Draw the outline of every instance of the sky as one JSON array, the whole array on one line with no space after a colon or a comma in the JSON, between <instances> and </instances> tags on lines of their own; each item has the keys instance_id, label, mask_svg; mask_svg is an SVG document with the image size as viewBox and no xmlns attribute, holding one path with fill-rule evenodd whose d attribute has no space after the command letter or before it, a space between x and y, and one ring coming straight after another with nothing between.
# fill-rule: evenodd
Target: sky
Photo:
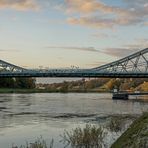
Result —
<instances>
[{"instance_id":1,"label":"sky","mask_svg":"<svg viewBox=\"0 0 148 148\"><path fill-rule=\"evenodd\" d=\"M0 0L0 59L26 68L61 68L75 66L82 68L90 68L99 66L121 58L140 50L148 47L148 0Z\"/></svg>"}]
</instances>

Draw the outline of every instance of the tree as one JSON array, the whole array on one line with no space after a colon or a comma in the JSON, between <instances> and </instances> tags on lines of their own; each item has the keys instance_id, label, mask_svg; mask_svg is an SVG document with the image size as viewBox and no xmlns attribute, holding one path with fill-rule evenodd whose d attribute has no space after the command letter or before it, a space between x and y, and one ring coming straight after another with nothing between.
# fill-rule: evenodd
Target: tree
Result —
<instances>
[{"instance_id":1,"label":"tree","mask_svg":"<svg viewBox=\"0 0 148 148\"><path fill-rule=\"evenodd\" d=\"M27 88L27 89L31 88L35 88L35 84L36 80L33 78L17 78L15 79L16 87L19 88Z\"/></svg>"},{"instance_id":2,"label":"tree","mask_svg":"<svg viewBox=\"0 0 148 148\"><path fill-rule=\"evenodd\" d=\"M12 78L0 78L0 87L3 88L13 88L14 86L14 79Z\"/></svg>"}]
</instances>

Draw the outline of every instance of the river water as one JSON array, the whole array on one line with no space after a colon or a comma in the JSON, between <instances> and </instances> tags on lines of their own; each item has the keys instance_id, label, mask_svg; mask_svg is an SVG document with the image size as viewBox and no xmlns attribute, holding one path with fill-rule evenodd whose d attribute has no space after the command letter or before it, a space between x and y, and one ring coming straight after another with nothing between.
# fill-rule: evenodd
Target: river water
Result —
<instances>
[{"instance_id":1,"label":"river water","mask_svg":"<svg viewBox=\"0 0 148 148\"><path fill-rule=\"evenodd\" d=\"M0 94L0 148L11 148L14 143L18 145L25 144L25 141L34 141L38 137L43 136L45 140L50 141L53 137L55 141L55 147L61 147L60 138L60 134L62 134L65 129L70 130L76 127L81 126L83 127L86 123L92 123L92 124L100 122L105 122L105 117L112 115L122 114L136 115L140 114L144 111L148 111L148 96L138 96L137 98L133 97L127 101L119 100L111 100L112 95L105 93L39 93L41 94L35 93L37 94Z\"/></svg>"}]
</instances>

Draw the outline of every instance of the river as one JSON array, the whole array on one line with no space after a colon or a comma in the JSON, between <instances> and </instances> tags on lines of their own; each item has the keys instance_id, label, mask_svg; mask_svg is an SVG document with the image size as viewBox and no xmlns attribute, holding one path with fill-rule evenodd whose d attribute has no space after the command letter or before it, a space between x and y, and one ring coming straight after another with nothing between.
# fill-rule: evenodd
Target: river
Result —
<instances>
[{"instance_id":1,"label":"river","mask_svg":"<svg viewBox=\"0 0 148 148\"><path fill-rule=\"evenodd\" d=\"M60 138L60 134L62 134L65 129L70 130L74 128L79 126L83 126L87 123L105 122L105 117L112 115L118 114L122 114L136 115L148 110L148 96L138 96L138 98L132 97L128 101L118 100L111 100L111 94L103 93L39 93L34 94L0 94L0 148L11 148L14 143L18 145L25 144L25 140L29 142L36 139L42 135L44 139L48 141L54 138L55 142L55 147L61 147Z\"/></svg>"}]
</instances>

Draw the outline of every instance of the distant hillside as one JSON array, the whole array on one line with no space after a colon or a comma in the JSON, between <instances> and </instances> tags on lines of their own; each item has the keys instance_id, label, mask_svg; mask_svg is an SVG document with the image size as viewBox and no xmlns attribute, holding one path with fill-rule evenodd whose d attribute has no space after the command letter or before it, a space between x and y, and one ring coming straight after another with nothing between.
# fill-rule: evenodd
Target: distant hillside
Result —
<instances>
[{"instance_id":1,"label":"distant hillside","mask_svg":"<svg viewBox=\"0 0 148 148\"><path fill-rule=\"evenodd\" d=\"M119 90L124 91L128 90L133 91L137 90L146 91L146 83L148 82L148 79L144 78L143 79L141 78L137 79L110 79L110 81L109 81L104 85L106 89L111 90L113 90L115 88ZM145 84L145 85L141 85L144 84Z\"/></svg>"},{"instance_id":2,"label":"distant hillside","mask_svg":"<svg viewBox=\"0 0 148 148\"><path fill-rule=\"evenodd\" d=\"M97 79L93 79L87 80L83 79L81 80L68 82L64 81L63 83L43 84L37 84L37 88L47 89L51 91L110 91L114 89L117 89L121 91L127 91L125 90L132 91L138 90L143 91L148 91L148 79L144 78L146 79L138 78L140 79L118 79L100 78L95 78Z\"/></svg>"},{"instance_id":3,"label":"distant hillside","mask_svg":"<svg viewBox=\"0 0 148 148\"><path fill-rule=\"evenodd\" d=\"M140 91L147 91L148 93L148 82L143 82L143 83L139 85L136 89Z\"/></svg>"}]
</instances>

